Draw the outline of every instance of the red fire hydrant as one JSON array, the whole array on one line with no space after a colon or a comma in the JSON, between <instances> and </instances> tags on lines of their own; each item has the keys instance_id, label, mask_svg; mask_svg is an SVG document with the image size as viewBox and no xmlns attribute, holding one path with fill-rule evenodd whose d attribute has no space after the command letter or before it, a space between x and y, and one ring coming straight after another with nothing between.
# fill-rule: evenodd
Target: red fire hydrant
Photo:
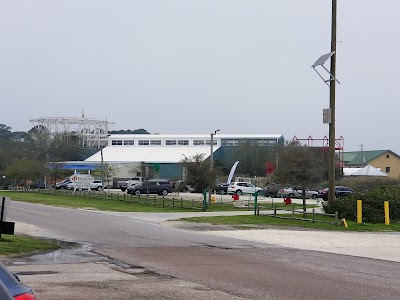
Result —
<instances>
[{"instance_id":1,"label":"red fire hydrant","mask_svg":"<svg viewBox=\"0 0 400 300\"><path fill-rule=\"evenodd\" d=\"M287 205L293 204L292 203L292 201L290 197L288 197L284 199L284 203Z\"/></svg>"},{"instance_id":2,"label":"red fire hydrant","mask_svg":"<svg viewBox=\"0 0 400 300\"><path fill-rule=\"evenodd\" d=\"M232 195L233 200L235 201L239 200L239 195L235 193L235 194Z\"/></svg>"}]
</instances>

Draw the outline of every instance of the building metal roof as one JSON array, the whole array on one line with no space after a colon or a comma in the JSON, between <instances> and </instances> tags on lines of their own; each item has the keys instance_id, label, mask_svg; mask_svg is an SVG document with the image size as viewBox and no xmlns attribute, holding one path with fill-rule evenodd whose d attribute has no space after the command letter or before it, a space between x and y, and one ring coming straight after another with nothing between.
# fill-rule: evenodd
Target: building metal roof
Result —
<instances>
[{"instance_id":1,"label":"building metal roof","mask_svg":"<svg viewBox=\"0 0 400 300\"><path fill-rule=\"evenodd\" d=\"M204 159L210 156L211 149L210 145L184 145L174 145L170 146L154 145L138 145L135 141L135 145L112 145L112 141L119 140L172 140L174 139L181 140L185 139L190 140L211 140L210 134L113 134L108 137L108 146L103 149L103 161L109 163L129 163L133 162L156 163L180 163L185 157L189 158L199 154L203 155ZM276 140L283 139L283 134L218 134L213 136L214 141L218 141L217 145L213 145L213 153L221 147L221 139L261 139ZM87 162L101 162L101 150L85 160Z\"/></svg>"},{"instance_id":2,"label":"building metal roof","mask_svg":"<svg viewBox=\"0 0 400 300\"><path fill-rule=\"evenodd\" d=\"M158 138L162 139L167 138L187 138L191 139L200 138L210 138L210 134L111 134L108 139L115 139L120 138L118 139L141 138ZM261 138L270 139L276 139L283 138L283 134L222 134L218 132L218 133L214 135L214 139L223 139L227 138L232 139L230 138L243 139Z\"/></svg>"},{"instance_id":3,"label":"building metal roof","mask_svg":"<svg viewBox=\"0 0 400 300\"><path fill-rule=\"evenodd\" d=\"M156 163L177 163L181 161L186 157L190 158L198 154L203 154L206 159L210 154L210 145L205 146L173 146L169 147L145 146L136 147L122 146L108 146L103 149L103 161L107 163L126 163L133 162ZM101 161L101 152L99 151L85 160L87 162L97 162ZM213 148L214 151L219 148L215 145Z\"/></svg>"},{"instance_id":4,"label":"building metal roof","mask_svg":"<svg viewBox=\"0 0 400 300\"><path fill-rule=\"evenodd\" d=\"M400 158L400 156L392 151L390 150L374 150L370 151L364 151L344 152L343 155L343 162L344 162L346 166L359 166L367 163L380 156L384 154L389 153L397 157L398 158Z\"/></svg>"}]
</instances>

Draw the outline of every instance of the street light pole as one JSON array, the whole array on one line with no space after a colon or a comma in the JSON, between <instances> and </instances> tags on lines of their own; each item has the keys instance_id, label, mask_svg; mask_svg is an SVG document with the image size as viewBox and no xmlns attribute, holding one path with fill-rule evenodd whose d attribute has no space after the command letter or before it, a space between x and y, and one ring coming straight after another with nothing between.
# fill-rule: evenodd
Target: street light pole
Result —
<instances>
[{"instance_id":1,"label":"street light pole","mask_svg":"<svg viewBox=\"0 0 400 300\"><path fill-rule=\"evenodd\" d=\"M329 178L328 203L332 203L334 201L335 193L335 102L336 84L336 80L330 80L330 105L331 121L329 124L329 166L328 170ZM336 78L336 30L337 8L337 0L332 0L332 14L331 37L331 53L334 53L331 57L330 64L330 72L333 78Z\"/></svg>"},{"instance_id":2,"label":"street light pole","mask_svg":"<svg viewBox=\"0 0 400 300\"><path fill-rule=\"evenodd\" d=\"M211 149L210 156L210 174L212 177L212 181L214 180L213 171L214 160L213 157L213 148L214 134L215 136L217 132L221 130L219 129L217 130L216 130L210 134L211 139L210 140L210 151ZM209 204L211 204L211 199L212 187L210 184L209 189Z\"/></svg>"}]
</instances>

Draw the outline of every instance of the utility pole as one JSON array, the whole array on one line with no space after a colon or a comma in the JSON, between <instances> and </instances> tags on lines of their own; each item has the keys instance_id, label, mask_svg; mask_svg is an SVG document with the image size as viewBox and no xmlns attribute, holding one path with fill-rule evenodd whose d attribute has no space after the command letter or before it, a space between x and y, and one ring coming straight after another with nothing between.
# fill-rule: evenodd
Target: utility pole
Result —
<instances>
[{"instance_id":1,"label":"utility pole","mask_svg":"<svg viewBox=\"0 0 400 300\"><path fill-rule=\"evenodd\" d=\"M331 121L329 125L329 166L328 170L329 174L329 182L328 199L328 203L332 203L334 201L335 193L335 160L336 162L335 153L335 102L336 84L336 80L330 80L330 105ZM336 28L337 10L337 0L332 0L332 14L331 37L331 53L334 53L331 57L330 64L330 72L333 78L336 78Z\"/></svg>"}]
</instances>

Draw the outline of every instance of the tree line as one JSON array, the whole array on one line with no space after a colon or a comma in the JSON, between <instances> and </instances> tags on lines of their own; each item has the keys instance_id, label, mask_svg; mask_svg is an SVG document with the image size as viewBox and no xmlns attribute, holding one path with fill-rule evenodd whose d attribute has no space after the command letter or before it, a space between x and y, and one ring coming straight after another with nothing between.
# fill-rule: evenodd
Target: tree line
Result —
<instances>
[{"instance_id":1,"label":"tree line","mask_svg":"<svg viewBox=\"0 0 400 300\"><path fill-rule=\"evenodd\" d=\"M235 173L250 177L266 177L266 162L274 165L273 173L269 175L271 181L294 184L300 186L308 186L326 179L328 174L327 165L327 154L319 148L312 148L301 145L295 141L274 149L253 145L249 142L244 142L237 146L223 148L222 158L214 157L215 167L212 174L209 169L209 161L199 156L185 159L181 162L187 170L187 182L197 187L212 184L216 176L227 176L233 163L239 159L240 163ZM28 179L35 180L42 179L46 176L57 178L66 176L70 171L53 169L49 170L45 169L46 162L77 161L86 159L89 155L86 149L80 149L79 137L69 134L51 134L46 130L34 127L27 132L13 131L11 127L0 123L0 179L10 179L20 182ZM135 130L117 130L112 133L149 133L143 129Z\"/></svg>"}]
</instances>

